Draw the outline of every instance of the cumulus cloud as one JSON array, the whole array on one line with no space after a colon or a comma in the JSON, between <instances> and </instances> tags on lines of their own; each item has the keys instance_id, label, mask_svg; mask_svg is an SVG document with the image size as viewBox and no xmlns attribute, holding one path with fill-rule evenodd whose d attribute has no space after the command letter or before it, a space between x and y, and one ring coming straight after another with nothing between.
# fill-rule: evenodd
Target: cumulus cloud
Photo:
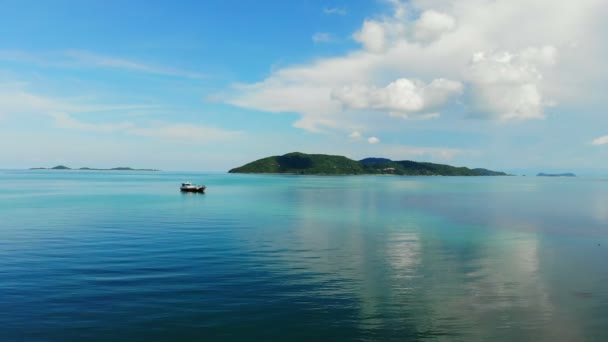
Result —
<instances>
[{"instance_id":1,"label":"cumulus cloud","mask_svg":"<svg viewBox=\"0 0 608 342\"><path fill-rule=\"evenodd\" d=\"M471 83L474 107L480 115L498 118L502 120L519 119L519 120L544 118L543 109L547 103L543 99L541 84L543 77L541 67L549 67L555 64L557 52L556 47L546 46L541 48L529 48L517 53L506 52L496 53L476 53L473 57L468 71L469 79Z\"/></svg>"},{"instance_id":2,"label":"cumulus cloud","mask_svg":"<svg viewBox=\"0 0 608 342\"><path fill-rule=\"evenodd\" d=\"M386 47L386 32L387 26L380 23L372 20L368 20L364 22L363 26L360 31L356 32L353 37L356 41L360 43L369 51L376 53L380 53L384 51Z\"/></svg>"},{"instance_id":3,"label":"cumulus cloud","mask_svg":"<svg viewBox=\"0 0 608 342\"><path fill-rule=\"evenodd\" d=\"M311 84L300 84L296 83L286 84L282 77L277 79L269 79L263 82L257 84L236 86L236 90L241 94L239 96L228 99L229 103L240 107L253 108L264 111L277 113L286 112L284 113L295 112L303 115L294 125L295 126L309 131L318 132L322 131L322 127L329 127L334 128L339 127L339 122L334 114L340 111L340 104L330 99L331 88L326 86Z\"/></svg>"},{"instance_id":4,"label":"cumulus cloud","mask_svg":"<svg viewBox=\"0 0 608 342\"><path fill-rule=\"evenodd\" d=\"M353 141L362 142L366 142L370 144L378 144L380 141L380 139L374 136L365 137L365 136L358 131L353 131L352 133L347 136Z\"/></svg>"},{"instance_id":5,"label":"cumulus cloud","mask_svg":"<svg viewBox=\"0 0 608 342\"><path fill-rule=\"evenodd\" d=\"M332 93L332 97L348 108L354 109L381 110L406 114L417 113L441 106L452 96L462 93L462 83L444 79L437 79L428 84L418 80L411 80L403 78L395 81L383 88L378 88L374 86L360 85L348 86L336 89Z\"/></svg>"},{"instance_id":6,"label":"cumulus cloud","mask_svg":"<svg viewBox=\"0 0 608 342\"><path fill-rule=\"evenodd\" d=\"M592 142L593 145L604 145L608 144L608 135L604 136L594 139Z\"/></svg>"},{"instance_id":7,"label":"cumulus cloud","mask_svg":"<svg viewBox=\"0 0 608 342\"><path fill-rule=\"evenodd\" d=\"M598 79L598 73L607 69L602 49L608 30L597 30L608 8L603 0L582 0L575 2L556 2L552 0L420 0L410 1L386 0L392 7L390 13L367 17L352 36L361 47L334 57L319 58L307 63L292 65L273 70L268 77L255 83L234 85L225 102L242 107L265 111L292 113L300 115L293 126L312 131L340 130L346 133L387 122L369 119L371 114L416 119L436 118L447 111L457 113L474 112L476 118L506 121L544 118L546 106L553 103L566 105L590 93L574 89L600 89L596 87L584 87L585 82ZM440 79L449 80L451 87L425 89Z\"/></svg>"},{"instance_id":8,"label":"cumulus cloud","mask_svg":"<svg viewBox=\"0 0 608 342\"><path fill-rule=\"evenodd\" d=\"M420 17L416 22L414 26L414 36L416 40L423 42L430 42L439 39L444 34L453 30L456 26L456 21L454 17L443 13L432 10L429 10L422 13Z\"/></svg>"},{"instance_id":9,"label":"cumulus cloud","mask_svg":"<svg viewBox=\"0 0 608 342\"><path fill-rule=\"evenodd\" d=\"M366 50L377 54L385 52L387 49L398 46L403 42L420 43L429 43L439 39L443 35L452 31L456 28L456 19L452 16L445 13L433 10L427 10L421 13L419 17L414 21L410 21L406 20L407 6L397 1L393 1L395 8L392 16L385 17L381 20L365 20L360 30L353 34L354 40L362 44Z\"/></svg>"},{"instance_id":10,"label":"cumulus cloud","mask_svg":"<svg viewBox=\"0 0 608 342\"><path fill-rule=\"evenodd\" d=\"M380 140L376 137L370 137L367 139L368 143L372 144L376 144L380 142Z\"/></svg>"}]
</instances>

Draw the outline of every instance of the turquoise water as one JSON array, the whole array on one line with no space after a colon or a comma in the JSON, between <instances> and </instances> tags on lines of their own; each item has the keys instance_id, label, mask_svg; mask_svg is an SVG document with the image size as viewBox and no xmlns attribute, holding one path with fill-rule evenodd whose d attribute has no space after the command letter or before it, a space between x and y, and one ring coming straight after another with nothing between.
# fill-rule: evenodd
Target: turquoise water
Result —
<instances>
[{"instance_id":1,"label":"turquoise water","mask_svg":"<svg viewBox=\"0 0 608 342\"><path fill-rule=\"evenodd\" d=\"M364 176L340 177L235 175L229 174L48 171L0 171L0 341L132 340L286 341L463 340L608 341L608 180L518 177L418 177ZM178 184L187 180L208 185L208 194L180 194Z\"/></svg>"}]
</instances>

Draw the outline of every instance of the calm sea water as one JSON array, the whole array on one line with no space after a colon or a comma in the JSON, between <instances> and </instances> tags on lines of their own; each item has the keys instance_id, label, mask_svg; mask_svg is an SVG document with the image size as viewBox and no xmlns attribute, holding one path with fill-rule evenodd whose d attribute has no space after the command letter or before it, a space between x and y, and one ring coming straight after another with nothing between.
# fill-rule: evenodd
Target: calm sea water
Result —
<instances>
[{"instance_id":1,"label":"calm sea water","mask_svg":"<svg viewBox=\"0 0 608 342\"><path fill-rule=\"evenodd\" d=\"M396 340L608 341L608 180L522 177L398 177L366 176L338 177L232 175L228 174L49 171L0 171L0 341L133 340L285 341ZM180 194L178 184L187 180L208 185L208 194Z\"/></svg>"}]
</instances>

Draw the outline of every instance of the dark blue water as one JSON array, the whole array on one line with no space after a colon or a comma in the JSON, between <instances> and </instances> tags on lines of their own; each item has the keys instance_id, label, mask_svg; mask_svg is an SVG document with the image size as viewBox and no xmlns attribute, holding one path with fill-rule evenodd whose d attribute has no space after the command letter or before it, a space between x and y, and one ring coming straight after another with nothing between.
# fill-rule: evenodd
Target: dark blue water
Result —
<instances>
[{"instance_id":1,"label":"dark blue water","mask_svg":"<svg viewBox=\"0 0 608 342\"><path fill-rule=\"evenodd\" d=\"M286 341L465 340L608 341L608 180L517 177L330 177L234 175L222 174L51 171L0 171L0 341L133 340ZM177 189L182 180L207 184L208 194L181 194Z\"/></svg>"}]
</instances>

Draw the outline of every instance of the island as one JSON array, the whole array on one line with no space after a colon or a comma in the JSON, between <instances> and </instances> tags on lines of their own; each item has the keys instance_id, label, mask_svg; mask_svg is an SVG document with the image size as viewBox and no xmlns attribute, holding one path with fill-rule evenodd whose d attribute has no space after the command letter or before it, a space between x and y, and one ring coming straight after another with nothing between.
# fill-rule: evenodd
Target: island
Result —
<instances>
[{"instance_id":1,"label":"island","mask_svg":"<svg viewBox=\"0 0 608 342\"><path fill-rule=\"evenodd\" d=\"M35 168L30 168L30 170L69 170L92 171L143 171L156 172L161 170L155 169L136 169L128 167L117 167L108 169L96 168L83 167L74 169L63 165L60 165L50 168L39 167Z\"/></svg>"},{"instance_id":2,"label":"island","mask_svg":"<svg viewBox=\"0 0 608 342\"><path fill-rule=\"evenodd\" d=\"M566 173L554 174L542 173L542 172L537 174L537 177L575 177L577 176L573 173Z\"/></svg>"},{"instance_id":3,"label":"island","mask_svg":"<svg viewBox=\"0 0 608 342\"><path fill-rule=\"evenodd\" d=\"M294 152L279 156L273 156L261 159L230 170L229 173L272 174L330 175L376 175L380 174L393 175L453 176L506 176L506 173L493 171L481 168L456 167L448 165L425 162L418 162L406 160L396 161L384 158L367 158L357 161L343 156L319 154L307 154L299 152Z\"/></svg>"}]
</instances>

